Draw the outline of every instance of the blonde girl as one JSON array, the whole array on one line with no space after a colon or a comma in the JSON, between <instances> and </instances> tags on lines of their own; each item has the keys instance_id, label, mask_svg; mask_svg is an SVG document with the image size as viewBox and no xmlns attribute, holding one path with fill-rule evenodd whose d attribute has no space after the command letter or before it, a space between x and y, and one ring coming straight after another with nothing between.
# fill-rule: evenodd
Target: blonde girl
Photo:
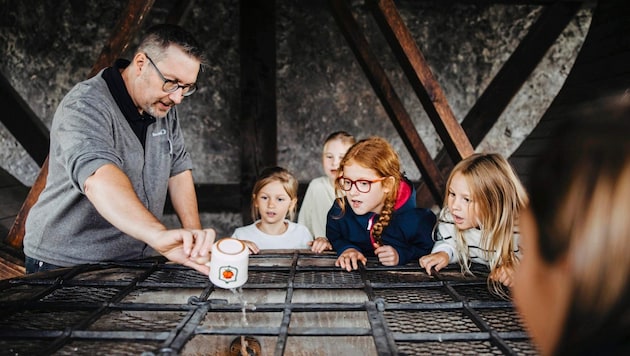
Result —
<instances>
[{"instance_id":1,"label":"blonde girl","mask_svg":"<svg viewBox=\"0 0 630 356\"><path fill-rule=\"evenodd\" d=\"M429 210L416 208L415 188L402 174L398 155L387 141L379 137L372 137L358 142L349 149L340 164L340 174L337 180L337 198L328 215L326 233L338 256L335 265L349 271L359 269L359 262L365 265L368 257L376 256L381 264L388 266L402 265L430 252L432 246L431 231L436 219L434 214Z\"/></svg>"},{"instance_id":2,"label":"blonde girl","mask_svg":"<svg viewBox=\"0 0 630 356\"><path fill-rule=\"evenodd\" d=\"M254 223L250 225L238 228L233 232L233 237L243 241L248 247L252 253L257 254L262 249L307 249L313 237L305 226L293 222L296 212L298 183L294 176L284 168L278 167L264 169L254 186L252 196L252 216Z\"/></svg>"},{"instance_id":3,"label":"blonde girl","mask_svg":"<svg viewBox=\"0 0 630 356\"><path fill-rule=\"evenodd\" d=\"M470 268L471 262L483 264L489 267L490 271L488 283L497 294L506 295L500 285L511 286L513 283L513 274L519 258L517 223L519 214L527 202L527 195L521 183L507 160L500 155L493 154L474 154L459 162L450 174L447 184L447 192L434 234L436 242L431 254L420 258L419 263L430 275L432 267L437 271L452 263L459 263L464 274L472 274Z\"/></svg>"},{"instance_id":4,"label":"blonde girl","mask_svg":"<svg viewBox=\"0 0 630 356\"><path fill-rule=\"evenodd\" d=\"M322 157L322 165L325 175L312 180L309 184L302 202L298 217L298 223L305 225L311 232L315 238L312 245L312 250L316 252L321 252L332 248L326 237L326 226L327 214L331 207L335 199L335 183L338 176L340 163L348 149L356 142L354 137L350 134L344 131L337 131L330 134L324 142Z\"/></svg>"}]
</instances>

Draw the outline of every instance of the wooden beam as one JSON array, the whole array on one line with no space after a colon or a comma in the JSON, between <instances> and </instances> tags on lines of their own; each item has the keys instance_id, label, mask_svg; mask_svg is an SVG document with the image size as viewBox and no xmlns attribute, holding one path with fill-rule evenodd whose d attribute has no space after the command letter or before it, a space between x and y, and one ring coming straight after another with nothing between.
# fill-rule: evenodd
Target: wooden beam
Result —
<instances>
[{"instance_id":1,"label":"wooden beam","mask_svg":"<svg viewBox=\"0 0 630 356\"><path fill-rule=\"evenodd\" d=\"M45 160L48 153L49 145L49 133L46 127L29 106L16 91L2 73L0 73L0 106L4 108L4 112L0 117L1 121L13 136L22 146L35 162L41 166Z\"/></svg>"},{"instance_id":2,"label":"wooden beam","mask_svg":"<svg viewBox=\"0 0 630 356\"><path fill-rule=\"evenodd\" d=\"M564 2L554 4L544 8L541 14L509 58L495 76L463 120L461 125L474 148L478 146L486 135L494 125L511 100L517 93L550 48L573 18L581 5L577 3ZM445 176L453 169L454 163L443 148L436 156L436 161L441 171ZM426 203L430 198L428 187L422 183L418 189L418 201Z\"/></svg>"},{"instance_id":3,"label":"wooden beam","mask_svg":"<svg viewBox=\"0 0 630 356\"><path fill-rule=\"evenodd\" d=\"M251 223L251 192L255 181L258 175L263 168L277 165L277 127L276 90L275 10L275 1L240 0L240 67L241 115L240 119L241 137L241 211L244 224Z\"/></svg>"},{"instance_id":4,"label":"wooden beam","mask_svg":"<svg viewBox=\"0 0 630 356\"><path fill-rule=\"evenodd\" d=\"M185 27L185 20L188 15L194 6L196 2L193 0L176 0L173 5L171 9L168 14L167 18L165 22L171 24L176 24L180 26Z\"/></svg>"},{"instance_id":5,"label":"wooden beam","mask_svg":"<svg viewBox=\"0 0 630 356\"><path fill-rule=\"evenodd\" d=\"M470 155L474 152L473 148L462 128L456 119L449 105L446 97L440 85L434 77L432 72L422 53L405 24L392 0L367 0L368 6L372 11L373 16L397 58L406 76L428 115L452 160L456 162Z\"/></svg>"},{"instance_id":6,"label":"wooden beam","mask_svg":"<svg viewBox=\"0 0 630 356\"><path fill-rule=\"evenodd\" d=\"M537 20L530 28L527 34L487 87L463 120L462 126L470 139L471 143L475 146L479 145L487 133L491 129L510 102L543 58L549 49L553 45L580 8L579 4L567 3L558 3L549 6L544 9Z\"/></svg>"},{"instance_id":7,"label":"wooden beam","mask_svg":"<svg viewBox=\"0 0 630 356\"><path fill-rule=\"evenodd\" d=\"M335 19L378 97L423 176L433 197L438 201L442 200L444 182L441 174L414 126L414 124L389 80L384 70L372 52L368 43L355 20L346 1L328 0Z\"/></svg>"},{"instance_id":8,"label":"wooden beam","mask_svg":"<svg viewBox=\"0 0 630 356\"><path fill-rule=\"evenodd\" d=\"M111 65L116 58L120 56L140 29L142 24L154 3L154 0L130 0L126 8L121 15L119 22L114 29L108 42L102 50L88 77L92 77L102 69ZM21 249L25 232L25 225L26 219L30 210L37 200L45 186L48 169L48 158L46 158L43 164L39 174L18 214L14 223L6 239L7 244L17 248Z\"/></svg>"}]
</instances>

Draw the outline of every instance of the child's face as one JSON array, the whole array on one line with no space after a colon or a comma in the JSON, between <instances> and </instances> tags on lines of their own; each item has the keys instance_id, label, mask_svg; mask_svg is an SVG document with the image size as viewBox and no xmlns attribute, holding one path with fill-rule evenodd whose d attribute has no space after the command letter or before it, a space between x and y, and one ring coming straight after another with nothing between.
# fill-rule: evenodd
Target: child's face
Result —
<instances>
[{"instance_id":1,"label":"child's face","mask_svg":"<svg viewBox=\"0 0 630 356\"><path fill-rule=\"evenodd\" d=\"M262 223L272 224L280 222L283 222L289 211L295 203L295 200L291 199L285 190L281 182L275 181L266 185L260 190L256 196L255 203L261 217Z\"/></svg>"},{"instance_id":2,"label":"child's face","mask_svg":"<svg viewBox=\"0 0 630 356\"><path fill-rule=\"evenodd\" d=\"M338 139L327 142L324 147L322 162L325 173L333 183L337 179L338 175L338 171L339 165L345 154L351 145L345 143L341 140Z\"/></svg>"},{"instance_id":3,"label":"child's face","mask_svg":"<svg viewBox=\"0 0 630 356\"><path fill-rule=\"evenodd\" d=\"M468 185L463 175L458 172L452 178L447 194L448 194L447 205L453 217L455 224L460 230L464 230L477 227L479 226L477 213L476 204L472 199L472 195Z\"/></svg>"},{"instance_id":4,"label":"child's face","mask_svg":"<svg viewBox=\"0 0 630 356\"><path fill-rule=\"evenodd\" d=\"M346 196L353 211L358 215L363 215L369 212L380 214L382 210L386 196L390 189L383 186L383 181L378 181L370 184L370 189L368 193L359 192L355 184L352 185L350 190L346 192ZM343 177L353 181L360 180L374 181L380 178L374 170L363 167L351 161L350 164L345 165L343 173Z\"/></svg>"}]
</instances>

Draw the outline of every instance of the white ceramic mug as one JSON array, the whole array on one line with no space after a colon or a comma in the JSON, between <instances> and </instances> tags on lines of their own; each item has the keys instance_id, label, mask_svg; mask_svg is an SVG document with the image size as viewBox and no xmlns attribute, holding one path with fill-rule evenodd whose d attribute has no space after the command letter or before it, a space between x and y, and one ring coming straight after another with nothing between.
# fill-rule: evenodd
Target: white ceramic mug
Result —
<instances>
[{"instance_id":1,"label":"white ceramic mug","mask_svg":"<svg viewBox=\"0 0 630 356\"><path fill-rule=\"evenodd\" d=\"M249 250L243 242L237 239L231 238L223 238L213 243L210 265L210 272L209 279L215 286L227 289L231 289L239 287L246 283L248 278L248 264Z\"/></svg>"}]
</instances>

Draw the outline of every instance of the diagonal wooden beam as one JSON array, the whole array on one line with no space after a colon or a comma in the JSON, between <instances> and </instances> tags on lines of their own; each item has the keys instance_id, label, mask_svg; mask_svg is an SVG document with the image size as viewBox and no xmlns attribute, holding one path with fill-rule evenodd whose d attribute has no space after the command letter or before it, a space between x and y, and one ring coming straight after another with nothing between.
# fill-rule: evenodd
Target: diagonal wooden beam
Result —
<instances>
[{"instance_id":1,"label":"diagonal wooden beam","mask_svg":"<svg viewBox=\"0 0 630 356\"><path fill-rule=\"evenodd\" d=\"M512 54L492 80L485 90L462 121L462 126L471 143L475 147L480 144L484 137L494 125L507 106L560 35L574 17L581 5L573 2L562 2L546 6L537 20ZM444 148L436 156L436 161L441 171L445 174L453 168L454 164ZM428 187L421 184L418 190L418 197L419 201L430 199Z\"/></svg>"},{"instance_id":2,"label":"diagonal wooden beam","mask_svg":"<svg viewBox=\"0 0 630 356\"><path fill-rule=\"evenodd\" d=\"M20 95L12 86L2 73L0 73L0 107L6 109L0 117L1 121L13 136L34 160L37 164L42 165L45 160L48 153L49 143L49 133L47 128Z\"/></svg>"},{"instance_id":3,"label":"diagonal wooden beam","mask_svg":"<svg viewBox=\"0 0 630 356\"><path fill-rule=\"evenodd\" d=\"M435 78L423 55L405 24L392 0L365 0L382 32L399 62L406 76L434 126L452 160L456 162L468 156L474 152L473 148L464 131L456 119L449 105L443 90Z\"/></svg>"},{"instance_id":4,"label":"diagonal wooden beam","mask_svg":"<svg viewBox=\"0 0 630 356\"><path fill-rule=\"evenodd\" d=\"M389 80L384 70L372 52L367 41L354 18L346 1L328 0L335 19L378 97L423 176L435 201L441 201L443 193L442 188L444 184L442 175L415 128L414 124Z\"/></svg>"},{"instance_id":5,"label":"diagonal wooden beam","mask_svg":"<svg viewBox=\"0 0 630 356\"><path fill-rule=\"evenodd\" d=\"M171 24L176 24L181 26L185 26L184 20L185 20L195 4L195 0L176 0L173 4L171 9L168 14L167 18L165 22Z\"/></svg>"},{"instance_id":6,"label":"diagonal wooden beam","mask_svg":"<svg viewBox=\"0 0 630 356\"><path fill-rule=\"evenodd\" d=\"M102 50L88 77L92 77L102 69L112 64L114 60L123 53L133 38L139 31L141 26L154 3L154 0L130 0L122 14L108 42ZM6 239L6 243L15 248L21 249L25 231L25 225L26 219L30 210L37 200L45 186L48 169L48 156L44 162L37 178L26 198Z\"/></svg>"}]
</instances>

